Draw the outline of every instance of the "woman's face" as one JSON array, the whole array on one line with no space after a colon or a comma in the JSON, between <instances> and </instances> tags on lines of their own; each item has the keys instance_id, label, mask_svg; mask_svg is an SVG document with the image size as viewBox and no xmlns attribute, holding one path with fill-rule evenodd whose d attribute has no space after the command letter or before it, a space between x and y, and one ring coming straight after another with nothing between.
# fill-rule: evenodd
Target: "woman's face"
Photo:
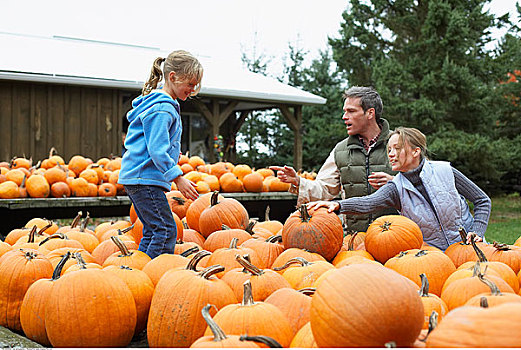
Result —
<instances>
[{"instance_id":1,"label":"woman's face","mask_svg":"<svg viewBox=\"0 0 521 350\"><path fill-rule=\"evenodd\" d=\"M413 150L410 145L406 141L402 147L399 142L399 134L395 134L390 137L388 144L388 157L393 171L406 172L415 169L419 165L420 161L420 150L418 147Z\"/></svg>"}]
</instances>

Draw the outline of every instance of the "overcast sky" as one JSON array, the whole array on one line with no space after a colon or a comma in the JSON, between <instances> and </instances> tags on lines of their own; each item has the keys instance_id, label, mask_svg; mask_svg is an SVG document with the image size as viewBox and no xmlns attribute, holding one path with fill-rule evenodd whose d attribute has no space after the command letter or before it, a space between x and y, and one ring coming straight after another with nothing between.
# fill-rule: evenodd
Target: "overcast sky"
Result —
<instances>
[{"instance_id":1,"label":"overcast sky","mask_svg":"<svg viewBox=\"0 0 521 350\"><path fill-rule=\"evenodd\" d=\"M274 62L281 62L287 51L289 43L308 52L310 57L316 57L318 51L327 49L327 36L337 37L342 19L341 15L349 2L345 0L210 0L194 0L190 1L166 0L139 1L131 0L91 0L82 2L70 0L0 0L0 32L20 33L47 36L56 35L157 47L167 51L182 48L197 54L236 62L241 65L241 51L251 52L254 47ZM492 12L499 15L509 12L515 12L514 0L492 0L490 7Z\"/></svg>"}]
</instances>

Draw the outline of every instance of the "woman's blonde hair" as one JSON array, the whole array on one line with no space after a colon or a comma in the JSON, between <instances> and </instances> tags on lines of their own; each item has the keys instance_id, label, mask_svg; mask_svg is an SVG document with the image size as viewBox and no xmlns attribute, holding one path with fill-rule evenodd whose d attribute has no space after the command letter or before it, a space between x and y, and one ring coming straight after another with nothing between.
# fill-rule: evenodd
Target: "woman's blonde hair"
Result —
<instances>
[{"instance_id":1,"label":"woman's blonde hair","mask_svg":"<svg viewBox=\"0 0 521 350\"><path fill-rule=\"evenodd\" d=\"M427 152L428 154L426 138L424 134L419 130L415 128L399 127L392 132L389 137L391 137L394 135L399 135L398 143L398 147L403 148L407 144L413 149L419 147L422 158L427 158Z\"/></svg>"},{"instance_id":2,"label":"woman's blonde hair","mask_svg":"<svg viewBox=\"0 0 521 350\"><path fill-rule=\"evenodd\" d=\"M193 55L186 51L182 50L176 50L169 54L166 59L159 57L154 60L149 79L144 85L142 92L143 96L149 94L152 90L156 89L159 82L172 71L176 73L177 80L184 81L188 81L194 79L198 82L192 94L193 97L199 92L201 87L200 84L203 72L203 68L200 62ZM161 68L161 64L164 63L162 71Z\"/></svg>"}]
</instances>

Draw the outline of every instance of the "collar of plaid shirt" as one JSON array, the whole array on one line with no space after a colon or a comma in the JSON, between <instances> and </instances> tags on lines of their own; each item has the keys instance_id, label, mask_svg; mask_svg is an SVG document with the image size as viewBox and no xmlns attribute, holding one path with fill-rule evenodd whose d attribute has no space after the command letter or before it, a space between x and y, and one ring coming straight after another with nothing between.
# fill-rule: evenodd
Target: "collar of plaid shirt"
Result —
<instances>
[{"instance_id":1,"label":"collar of plaid shirt","mask_svg":"<svg viewBox=\"0 0 521 350\"><path fill-rule=\"evenodd\" d=\"M368 152L369 152L374 145L375 145L378 140L380 135L381 135L381 132L380 132L366 144L364 140L361 136L358 136L360 142L363 146L367 153Z\"/></svg>"}]
</instances>

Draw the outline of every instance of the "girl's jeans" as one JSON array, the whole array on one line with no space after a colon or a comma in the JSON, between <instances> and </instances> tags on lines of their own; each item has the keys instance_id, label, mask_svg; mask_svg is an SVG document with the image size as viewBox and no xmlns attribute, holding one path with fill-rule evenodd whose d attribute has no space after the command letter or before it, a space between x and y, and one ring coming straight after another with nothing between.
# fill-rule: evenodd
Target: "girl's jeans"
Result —
<instances>
[{"instance_id":1,"label":"girl's jeans","mask_svg":"<svg viewBox=\"0 0 521 350\"><path fill-rule=\"evenodd\" d=\"M136 213L143 225L143 236L139 245L139 250L149 255L152 259L164 253L174 254L174 249L177 236L177 228L169 205L163 189L161 187L148 185L125 185L125 190L134 206Z\"/></svg>"}]
</instances>

